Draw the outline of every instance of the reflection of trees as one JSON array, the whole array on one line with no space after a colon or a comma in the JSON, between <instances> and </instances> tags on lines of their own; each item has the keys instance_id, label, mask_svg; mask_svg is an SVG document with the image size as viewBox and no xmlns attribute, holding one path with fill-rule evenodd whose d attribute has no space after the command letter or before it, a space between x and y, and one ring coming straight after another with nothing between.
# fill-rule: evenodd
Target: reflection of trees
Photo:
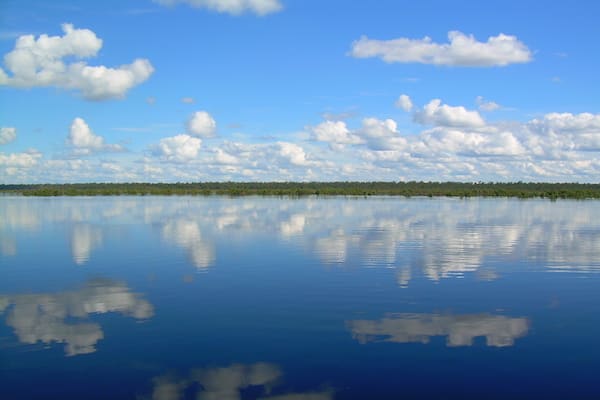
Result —
<instances>
[{"instance_id":1,"label":"reflection of trees","mask_svg":"<svg viewBox=\"0 0 600 400\"><path fill-rule=\"evenodd\" d=\"M0 296L0 312L7 310L6 323L13 328L19 340L23 343L32 344L39 342L49 344L53 342L66 343L65 350L68 356L94 352L96 343L105 336L99 324L90 322L70 322L71 318L82 319L88 318L92 314L115 312L138 319L144 319L152 317L154 312L150 303L131 291L125 284L109 280L97 279L89 282L82 289L52 294L34 294L7 296Z\"/></svg>"},{"instance_id":2,"label":"reflection of trees","mask_svg":"<svg viewBox=\"0 0 600 400\"><path fill-rule=\"evenodd\" d=\"M241 400L241 390L251 387L261 387L263 392L261 399L278 400L329 400L333 399L331 391L326 391L302 393L289 393L281 395L270 395L282 376L282 371L277 365L266 363L256 363L251 365L233 364L227 367L207 368L192 370L188 377L182 378L166 375L153 378L154 385L151 400L178 400L183 398L184 392L188 392L197 383L200 387L195 395L198 400Z\"/></svg>"},{"instance_id":3,"label":"reflection of trees","mask_svg":"<svg viewBox=\"0 0 600 400\"><path fill-rule=\"evenodd\" d=\"M513 318L504 316L485 314L461 315L415 314L397 314L378 320L354 320L348 322L348 326L352 333L353 337L361 343L374 342L378 341L400 343L428 343L431 337L438 336L447 336L447 346L471 346L475 337L485 337L488 346L501 347L512 346L515 339L525 336L528 332L529 322L527 318Z\"/></svg>"}]
</instances>

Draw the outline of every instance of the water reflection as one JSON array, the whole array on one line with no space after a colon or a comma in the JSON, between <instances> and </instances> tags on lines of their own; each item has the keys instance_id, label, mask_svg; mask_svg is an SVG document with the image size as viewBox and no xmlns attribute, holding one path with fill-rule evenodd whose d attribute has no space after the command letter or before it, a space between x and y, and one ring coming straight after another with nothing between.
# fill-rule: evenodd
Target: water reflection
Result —
<instances>
[{"instance_id":1,"label":"water reflection","mask_svg":"<svg viewBox=\"0 0 600 400\"><path fill-rule=\"evenodd\" d=\"M41 219L39 215L41 211L39 206L32 207L33 203L29 201L16 201L16 198L5 197L0 199L0 231L19 230L30 231L34 231L38 230L41 223Z\"/></svg>"},{"instance_id":2,"label":"water reflection","mask_svg":"<svg viewBox=\"0 0 600 400\"><path fill-rule=\"evenodd\" d=\"M181 378L170 375L159 376L153 379L152 400L178 400L184 398L184 392L189 393L193 390L197 400L242 400L242 390L253 387L263 390L259 399L280 400L329 400L333 398L331 390L302 393L289 393L272 395L283 375L281 368L274 364L260 362L253 364L233 364L227 367L205 368L192 370L187 377Z\"/></svg>"},{"instance_id":3,"label":"water reflection","mask_svg":"<svg viewBox=\"0 0 600 400\"><path fill-rule=\"evenodd\" d=\"M199 269L205 269L211 266L215 260L215 254L214 245L203 240L199 224L195 221L187 219L168 220L164 225L162 229L162 235L165 240L173 243L187 250L191 261Z\"/></svg>"},{"instance_id":4,"label":"water reflection","mask_svg":"<svg viewBox=\"0 0 600 400\"><path fill-rule=\"evenodd\" d=\"M68 356L90 353L96 351L95 345L105 336L99 324L92 322L72 322L72 319L84 320L92 314L100 314L114 312L138 319L146 319L152 317L154 313L152 305L137 294L131 292L129 288L123 283L105 279L96 279L88 282L83 288L78 290L44 294L23 294L11 296L0 296L0 313L6 312L6 322L8 326L12 327L19 341L26 344L33 344L40 342L45 344L58 343L65 343L65 351Z\"/></svg>"},{"instance_id":5,"label":"water reflection","mask_svg":"<svg viewBox=\"0 0 600 400\"><path fill-rule=\"evenodd\" d=\"M2 255L9 256L13 256L17 254L17 248L16 241L14 238L8 237L1 237L0 240L0 252Z\"/></svg>"},{"instance_id":6,"label":"water reflection","mask_svg":"<svg viewBox=\"0 0 600 400\"><path fill-rule=\"evenodd\" d=\"M2 240L2 255L15 254L18 244L17 234L21 231L34 231L49 223L69 223L72 227L71 247L74 261L79 264L85 263L102 242L107 224L111 221L147 226L168 244L184 249L191 264L199 269L207 269L216 263L219 240L225 240L234 247L237 239L267 235L280 242L298 247L327 265L344 267L351 266L397 268L396 279L400 287L408 287L413 279L423 276L433 281L473 274L476 279L493 280L499 277L498 268L513 264L516 259L530 261L554 271L600 272L600 202L549 201L545 200L480 199L324 198L285 199L273 198L169 197L113 197L109 198L57 199L4 198L0 200L0 236Z\"/></svg>"},{"instance_id":7,"label":"water reflection","mask_svg":"<svg viewBox=\"0 0 600 400\"><path fill-rule=\"evenodd\" d=\"M89 224L77 224L73 226L71 240L71 248L73 260L76 264L81 265L85 264L89 260L92 250L102 244L102 230Z\"/></svg>"},{"instance_id":8,"label":"water reflection","mask_svg":"<svg viewBox=\"0 0 600 400\"><path fill-rule=\"evenodd\" d=\"M146 399L233 399L328 400L336 397L371 398L420 397L440 398L454 390L465 398L481 398L490 393L510 397L505 381L526 382L532 394L544 387L543 376L561 377L564 395L581 383L591 388L600 357L591 345L600 332L594 318L598 314L597 281L600 268L600 202L375 198L305 198L137 197L31 199L0 197L0 294L0 311L8 326L0 326L0 398L85 398L88 392L99 398L131 398L134 392ZM412 311L450 310L455 313L385 314L387 310ZM98 373L86 379L78 367L82 363ZM272 360L278 363L228 364L229 361ZM86 280L99 275L127 280L128 286L115 280ZM574 365L571 360L584 360L583 368L562 374ZM536 381L529 379L528 371L548 371ZM319 385L319 376L326 376L334 391ZM24 385L23 381L44 382L52 378L54 385ZM62 292L63 282L81 282L71 290ZM549 274L545 271L582 272L586 275ZM137 327L133 322L153 317L150 323ZM162 376L165 365L179 372ZM52 345L55 351L29 351ZM144 287L144 297L131 289ZM62 357L66 355L96 354L71 358ZM79 269L71 260L88 267Z\"/></svg>"},{"instance_id":9,"label":"water reflection","mask_svg":"<svg viewBox=\"0 0 600 400\"><path fill-rule=\"evenodd\" d=\"M487 346L500 347L513 346L516 339L527 335L529 328L529 320L523 317L514 318L498 315L483 314L463 315L414 314L394 314L378 320L354 320L347 323L353 337L361 343L376 342L411 343L428 343L433 336L447 336L447 346L471 346L475 337L485 337Z\"/></svg>"}]
</instances>

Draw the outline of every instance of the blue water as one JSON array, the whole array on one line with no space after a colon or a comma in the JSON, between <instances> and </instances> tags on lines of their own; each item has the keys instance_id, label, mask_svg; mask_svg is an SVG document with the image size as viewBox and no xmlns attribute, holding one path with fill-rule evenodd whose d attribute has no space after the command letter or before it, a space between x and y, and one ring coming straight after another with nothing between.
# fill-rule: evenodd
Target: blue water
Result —
<instances>
[{"instance_id":1,"label":"blue water","mask_svg":"<svg viewBox=\"0 0 600 400\"><path fill-rule=\"evenodd\" d=\"M494 398L599 399L600 346L596 346L600 330L600 202L499 199L359 198L92 197L88 198L46 198L0 197L0 399L243 399L300 400L358 399L471 399Z\"/></svg>"}]
</instances>

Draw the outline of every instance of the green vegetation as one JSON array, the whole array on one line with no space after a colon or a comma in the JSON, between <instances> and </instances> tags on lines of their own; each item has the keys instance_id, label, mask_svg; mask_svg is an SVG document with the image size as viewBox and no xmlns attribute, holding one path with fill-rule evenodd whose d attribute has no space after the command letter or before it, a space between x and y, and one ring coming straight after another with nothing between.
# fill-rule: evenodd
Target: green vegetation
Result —
<instances>
[{"instance_id":1,"label":"green vegetation","mask_svg":"<svg viewBox=\"0 0 600 400\"><path fill-rule=\"evenodd\" d=\"M338 195L361 196L383 195L408 197L412 196L491 197L543 198L556 199L596 199L600 198L600 184L560 183L526 183L522 182L500 183L423 182L409 182L210 182L188 183L99 183L0 185L0 194L18 194L26 196L70 196L123 195L216 195L239 196L255 195L268 196L303 196L316 195L323 196Z\"/></svg>"}]
</instances>

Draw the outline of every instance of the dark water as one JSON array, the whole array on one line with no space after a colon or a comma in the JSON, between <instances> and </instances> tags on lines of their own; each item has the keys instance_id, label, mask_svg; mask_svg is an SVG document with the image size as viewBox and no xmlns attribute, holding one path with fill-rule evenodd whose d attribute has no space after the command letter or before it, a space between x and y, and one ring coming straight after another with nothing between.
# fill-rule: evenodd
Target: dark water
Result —
<instances>
[{"instance_id":1,"label":"dark water","mask_svg":"<svg viewBox=\"0 0 600 400\"><path fill-rule=\"evenodd\" d=\"M600 202L472 199L334 198L318 199L163 197L52 198L0 197L0 399L260 399L285 400L369 399L600 398Z\"/></svg>"}]
</instances>

